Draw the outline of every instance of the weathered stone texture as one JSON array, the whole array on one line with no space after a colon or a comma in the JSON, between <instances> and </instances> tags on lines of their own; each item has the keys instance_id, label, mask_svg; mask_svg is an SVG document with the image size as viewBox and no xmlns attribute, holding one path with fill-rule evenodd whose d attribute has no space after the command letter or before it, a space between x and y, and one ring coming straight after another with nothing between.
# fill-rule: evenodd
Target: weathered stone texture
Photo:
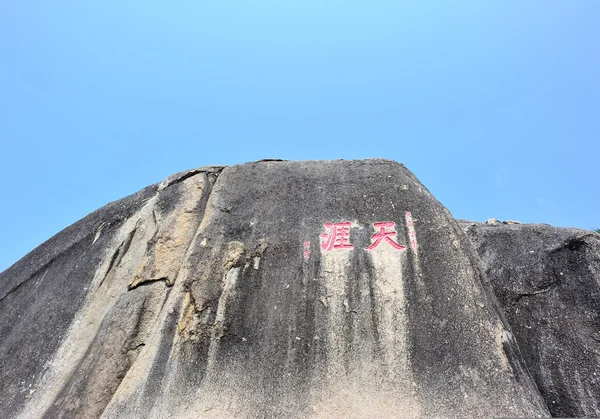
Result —
<instances>
[{"instance_id":1,"label":"weathered stone texture","mask_svg":"<svg viewBox=\"0 0 600 419\"><path fill-rule=\"evenodd\" d=\"M553 416L560 417L600 417L600 235L590 231L553 227L546 225L490 225L461 221L461 225L472 241L480 256L487 275L510 323L526 363Z\"/></svg>"},{"instance_id":2,"label":"weathered stone texture","mask_svg":"<svg viewBox=\"0 0 600 419\"><path fill-rule=\"evenodd\" d=\"M104 207L60 233L0 275L0 411L0 417L160 418L169 417L542 417L550 415L485 276L478 254L452 216L403 165L385 160L302 162L264 161L229 167L209 167L177 174L130 197ZM321 245L335 229L325 224L347 222L348 230L341 230L336 249ZM394 222L380 231L397 233L372 248L377 222ZM586 311L572 322L594 321L594 295L589 295ZM527 347L524 354L533 375L531 358L538 352ZM531 294L551 283L529 284ZM579 341L573 341L582 352L594 349ZM568 267L580 261L561 255ZM515 229L527 226L509 225L497 228ZM523 337L517 322L517 341Z\"/></svg>"}]
</instances>

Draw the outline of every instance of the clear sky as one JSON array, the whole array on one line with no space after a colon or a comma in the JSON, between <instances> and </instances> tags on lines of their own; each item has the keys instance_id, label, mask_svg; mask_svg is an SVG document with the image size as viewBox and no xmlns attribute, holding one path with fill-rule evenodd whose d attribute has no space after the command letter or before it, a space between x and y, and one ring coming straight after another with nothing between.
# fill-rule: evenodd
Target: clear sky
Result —
<instances>
[{"instance_id":1,"label":"clear sky","mask_svg":"<svg viewBox=\"0 0 600 419\"><path fill-rule=\"evenodd\" d=\"M95 209L182 170L212 164L233 164L265 158L320 159L383 157L403 162L456 217L484 221L490 217L589 229L600 227L598 172L600 150L600 0L438 1L218 0L157 2L141 1L42 1L20 0L0 3L0 119L1 141L0 270L5 269L42 242Z\"/></svg>"}]
</instances>

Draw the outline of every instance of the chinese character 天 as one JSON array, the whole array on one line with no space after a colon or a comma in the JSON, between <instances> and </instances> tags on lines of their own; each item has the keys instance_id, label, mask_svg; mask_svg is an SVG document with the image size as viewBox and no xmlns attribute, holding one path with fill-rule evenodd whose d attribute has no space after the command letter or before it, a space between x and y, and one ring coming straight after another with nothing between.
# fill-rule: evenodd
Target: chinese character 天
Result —
<instances>
[{"instance_id":1,"label":"chinese character \u5929","mask_svg":"<svg viewBox=\"0 0 600 419\"><path fill-rule=\"evenodd\" d=\"M377 232L371 236L373 243L365 250L372 250L379 246L383 242L387 243L396 249L402 251L406 249L406 247L399 244L393 239L397 234L394 228L395 224L396 223L388 221L386 222L377 222L372 225Z\"/></svg>"}]
</instances>

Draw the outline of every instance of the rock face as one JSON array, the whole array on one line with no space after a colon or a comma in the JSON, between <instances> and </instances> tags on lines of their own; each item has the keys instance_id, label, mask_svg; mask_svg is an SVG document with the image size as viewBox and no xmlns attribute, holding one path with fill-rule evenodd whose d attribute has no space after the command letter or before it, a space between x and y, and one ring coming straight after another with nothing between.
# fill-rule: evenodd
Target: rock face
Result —
<instances>
[{"instance_id":1,"label":"rock face","mask_svg":"<svg viewBox=\"0 0 600 419\"><path fill-rule=\"evenodd\" d=\"M553 416L558 417L600 417L600 235L587 231L575 229L557 228L545 225L490 225L461 221L461 225L467 233L481 257L487 275L510 323L526 363Z\"/></svg>"},{"instance_id":2,"label":"rock face","mask_svg":"<svg viewBox=\"0 0 600 419\"><path fill-rule=\"evenodd\" d=\"M538 388L541 378L563 379L568 388L596 392L587 399L592 404L598 394L590 371L581 370L578 387L559 369L545 370L549 357L558 361L558 341L547 341L527 329L528 316L517 317L517 339L526 342L523 357L487 280L474 247L448 211L401 164L383 160L306 162L265 161L229 167L210 167L177 174L126 199L107 205L53 237L0 275L0 417L14 418L315 417L546 417L550 414ZM597 296L580 301L570 293L564 304L588 304L570 324L592 323ZM586 343L566 331L581 352L581 360L591 360ZM522 289L533 294L553 285L542 281ZM571 267L580 262L566 249L560 260ZM524 358L532 368L538 387L523 363ZM529 300L544 298L541 291Z\"/></svg>"}]
</instances>

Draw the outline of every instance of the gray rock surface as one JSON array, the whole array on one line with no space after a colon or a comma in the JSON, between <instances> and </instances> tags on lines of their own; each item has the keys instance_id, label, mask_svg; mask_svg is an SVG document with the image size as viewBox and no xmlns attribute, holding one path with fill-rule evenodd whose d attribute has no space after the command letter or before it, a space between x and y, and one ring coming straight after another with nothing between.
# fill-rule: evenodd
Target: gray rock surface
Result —
<instances>
[{"instance_id":1,"label":"gray rock surface","mask_svg":"<svg viewBox=\"0 0 600 419\"><path fill-rule=\"evenodd\" d=\"M482 271L474 248L451 215L403 165L385 160L302 162L264 161L229 167L210 167L177 174L130 197L107 205L52 238L0 275L0 417L16 418L313 417L544 417L550 415Z\"/></svg>"},{"instance_id":2,"label":"gray rock surface","mask_svg":"<svg viewBox=\"0 0 600 419\"><path fill-rule=\"evenodd\" d=\"M461 220L461 224L481 257L486 273L510 323L526 363L553 416L558 417L600 417L600 235L584 230L552 227L547 225L489 225Z\"/></svg>"}]
</instances>

